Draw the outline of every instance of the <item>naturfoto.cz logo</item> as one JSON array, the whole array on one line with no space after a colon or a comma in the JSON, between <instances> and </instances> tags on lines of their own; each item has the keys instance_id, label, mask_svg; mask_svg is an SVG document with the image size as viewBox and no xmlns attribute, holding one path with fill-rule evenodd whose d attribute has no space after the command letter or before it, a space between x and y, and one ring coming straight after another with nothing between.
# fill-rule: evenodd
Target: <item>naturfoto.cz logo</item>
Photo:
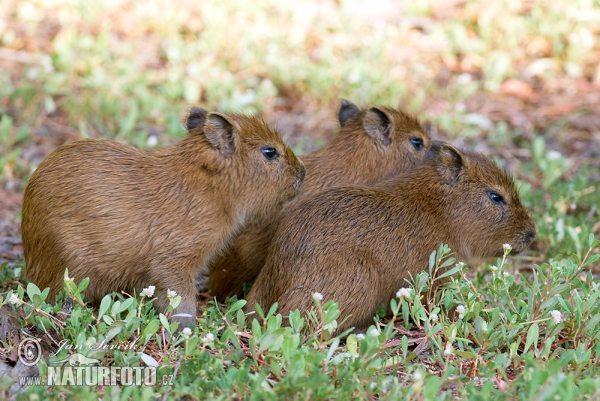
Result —
<instances>
[{"instance_id":1,"label":"naturfoto.cz logo","mask_svg":"<svg viewBox=\"0 0 600 401\"><path fill-rule=\"evenodd\" d=\"M65 359L49 363L47 368L48 378L47 383L43 383L42 378L38 376L25 376L19 377L19 385L51 385L55 386L68 385L80 386L84 385L95 386L113 386L117 385L130 386L155 386L157 382L157 376L156 367L119 367L113 366L109 367L99 366L100 360L88 357L79 353L74 353ZM41 357L41 347L39 341L33 338L26 338L19 345L19 359L25 366L34 366ZM163 375L159 384L166 385L172 384L173 375Z\"/></svg>"}]
</instances>

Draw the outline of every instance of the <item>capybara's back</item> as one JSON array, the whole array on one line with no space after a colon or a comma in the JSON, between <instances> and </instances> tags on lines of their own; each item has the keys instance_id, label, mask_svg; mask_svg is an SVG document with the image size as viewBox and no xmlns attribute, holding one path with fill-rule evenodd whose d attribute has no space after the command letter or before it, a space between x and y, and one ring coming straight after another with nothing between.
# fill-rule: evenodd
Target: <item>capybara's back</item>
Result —
<instances>
[{"instance_id":1,"label":"capybara's back","mask_svg":"<svg viewBox=\"0 0 600 401\"><path fill-rule=\"evenodd\" d=\"M423 162L432 141L414 117L401 111L386 107L378 106L362 109L343 99L338 115L341 128L339 134L323 148L301 158L305 164L307 173L299 195L292 202L311 196L325 189L348 185L360 185L373 184ZM216 259L210 269L209 284L210 293L220 299L236 294L243 295L243 283L254 281L265 261L268 247L277 225L278 219L274 218L267 221L256 223L243 230L234 240L232 245L222 257Z\"/></svg>"},{"instance_id":2,"label":"capybara's back","mask_svg":"<svg viewBox=\"0 0 600 401\"><path fill-rule=\"evenodd\" d=\"M85 292L86 300L97 304L104 295L113 291L133 293L151 285L156 287L159 309L163 312L168 304L166 292L171 289L183 297L177 312L195 316L195 271L208 263L249 220L262 219L278 213L283 203L297 194L304 175L304 167L277 134L256 118L207 112L193 107L188 119L197 122L186 137L175 145L151 151L145 151L107 140L81 140L62 146L47 157L33 174L24 194L22 218L22 234L28 279L42 288L50 287L52 297L61 290L65 268L69 270L69 276L79 281L88 276L91 282ZM188 324L193 319L179 319Z\"/></svg>"},{"instance_id":3,"label":"capybara's back","mask_svg":"<svg viewBox=\"0 0 600 401\"><path fill-rule=\"evenodd\" d=\"M426 268L429 255L443 243L447 243L460 259L475 257L484 258L503 255L503 244L511 244L515 253L524 250L535 237L535 225L530 215L521 203L512 179L488 159L478 154L459 151L446 144L434 143L425 164L374 186L336 188L296 203L286 209L270 248L266 263L249 293L247 309L252 310L256 302L264 309L278 301L280 313L286 314L296 309L307 312L313 304L311 294L317 292L340 303L341 319L351 316L339 329L368 326L380 306L389 305L389 301L408 279Z\"/></svg>"}]
</instances>

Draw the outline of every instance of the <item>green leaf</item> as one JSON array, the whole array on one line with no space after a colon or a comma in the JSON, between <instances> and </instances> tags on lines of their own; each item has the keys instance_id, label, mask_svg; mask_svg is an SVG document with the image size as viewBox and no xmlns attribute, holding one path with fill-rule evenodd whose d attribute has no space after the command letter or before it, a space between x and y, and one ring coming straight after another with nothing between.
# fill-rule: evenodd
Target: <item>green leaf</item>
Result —
<instances>
[{"instance_id":1,"label":"green leaf","mask_svg":"<svg viewBox=\"0 0 600 401\"><path fill-rule=\"evenodd\" d=\"M600 254L596 254L591 256L585 261L585 263L581 266L584 267L591 264L595 262L599 259L600 259Z\"/></svg>"},{"instance_id":2,"label":"green leaf","mask_svg":"<svg viewBox=\"0 0 600 401\"><path fill-rule=\"evenodd\" d=\"M125 325L126 324L122 321L115 321L111 327L106 335L105 341L108 343L111 340L117 335L121 332Z\"/></svg>"},{"instance_id":3,"label":"green leaf","mask_svg":"<svg viewBox=\"0 0 600 401\"><path fill-rule=\"evenodd\" d=\"M81 294L88 286L89 284L89 277L87 277L83 279L77 288L77 289L74 294L75 295Z\"/></svg>"},{"instance_id":4,"label":"green leaf","mask_svg":"<svg viewBox=\"0 0 600 401\"><path fill-rule=\"evenodd\" d=\"M284 335L290 330L286 328L280 328L272 332L266 334L260 341L259 354L266 350L275 351L280 349L283 343Z\"/></svg>"},{"instance_id":5,"label":"green leaf","mask_svg":"<svg viewBox=\"0 0 600 401\"><path fill-rule=\"evenodd\" d=\"M395 298L392 298L390 301L390 308L392 312L392 313L397 314L398 310L398 304Z\"/></svg>"},{"instance_id":6,"label":"green leaf","mask_svg":"<svg viewBox=\"0 0 600 401\"><path fill-rule=\"evenodd\" d=\"M169 333L171 332L171 328L167 318L163 313L160 313L159 316L160 321L162 325Z\"/></svg>"},{"instance_id":7,"label":"green leaf","mask_svg":"<svg viewBox=\"0 0 600 401\"><path fill-rule=\"evenodd\" d=\"M40 296L41 294L41 293L38 287L34 284L30 282L27 286L27 293L30 299L34 299L32 298L36 295Z\"/></svg>"},{"instance_id":8,"label":"green leaf","mask_svg":"<svg viewBox=\"0 0 600 401\"><path fill-rule=\"evenodd\" d=\"M583 328L583 333L590 335L592 334L594 330L598 330L598 323L600 323L600 313L598 313L593 316L587 320Z\"/></svg>"},{"instance_id":9,"label":"green leaf","mask_svg":"<svg viewBox=\"0 0 600 401\"><path fill-rule=\"evenodd\" d=\"M445 272L435 279L436 280L442 279L442 278L450 276L460 271L460 267L456 266L455 267Z\"/></svg>"},{"instance_id":10,"label":"green leaf","mask_svg":"<svg viewBox=\"0 0 600 401\"><path fill-rule=\"evenodd\" d=\"M457 355L462 357L470 359L475 358L475 357L477 354L472 351L465 350L465 351L456 350L452 351Z\"/></svg>"},{"instance_id":11,"label":"green leaf","mask_svg":"<svg viewBox=\"0 0 600 401\"><path fill-rule=\"evenodd\" d=\"M170 304L169 305L173 310L177 308L179 305L182 299L182 297L178 295L176 296L170 300Z\"/></svg>"},{"instance_id":12,"label":"green leaf","mask_svg":"<svg viewBox=\"0 0 600 401\"><path fill-rule=\"evenodd\" d=\"M248 301L241 299L243 300L239 300L232 305L228 312L232 314L238 310L244 307L247 302Z\"/></svg>"},{"instance_id":13,"label":"green leaf","mask_svg":"<svg viewBox=\"0 0 600 401\"><path fill-rule=\"evenodd\" d=\"M334 353L337 349L339 345L340 340L339 337L335 337L331 345L328 352L326 357L326 361L330 361Z\"/></svg>"},{"instance_id":14,"label":"green leaf","mask_svg":"<svg viewBox=\"0 0 600 401\"><path fill-rule=\"evenodd\" d=\"M352 360L354 360L355 359L358 347L358 343L357 338L355 334L352 334L347 337L346 342L346 347L350 355Z\"/></svg>"},{"instance_id":15,"label":"green leaf","mask_svg":"<svg viewBox=\"0 0 600 401\"><path fill-rule=\"evenodd\" d=\"M252 334L254 338L259 338L262 334L262 328L258 320L257 319L253 319L251 324L252 328Z\"/></svg>"},{"instance_id":16,"label":"green leaf","mask_svg":"<svg viewBox=\"0 0 600 401\"><path fill-rule=\"evenodd\" d=\"M261 306L258 304L255 305L255 310L259 317L264 320L265 318L265 316Z\"/></svg>"},{"instance_id":17,"label":"green leaf","mask_svg":"<svg viewBox=\"0 0 600 401\"><path fill-rule=\"evenodd\" d=\"M128 309L136 300L133 298L129 298L124 301L121 304L119 308L118 313L120 313Z\"/></svg>"},{"instance_id":18,"label":"green leaf","mask_svg":"<svg viewBox=\"0 0 600 401\"><path fill-rule=\"evenodd\" d=\"M98 319L99 319L107 312L110 307L112 300L111 294L107 294L102 300L99 309Z\"/></svg>"},{"instance_id":19,"label":"green leaf","mask_svg":"<svg viewBox=\"0 0 600 401\"><path fill-rule=\"evenodd\" d=\"M547 299L540 305L540 309L546 309L551 308L556 304L559 302L557 298L557 297L552 296L551 298Z\"/></svg>"},{"instance_id":20,"label":"green leaf","mask_svg":"<svg viewBox=\"0 0 600 401\"><path fill-rule=\"evenodd\" d=\"M277 309L278 305L278 303L277 302L273 304L269 310L267 315L266 316L267 319L274 315Z\"/></svg>"},{"instance_id":21,"label":"green leaf","mask_svg":"<svg viewBox=\"0 0 600 401\"><path fill-rule=\"evenodd\" d=\"M537 344L539 337L539 327L537 323L533 323L530 327L527 334L524 350L524 353L528 351L533 344L535 349Z\"/></svg>"},{"instance_id":22,"label":"green leaf","mask_svg":"<svg viewBox=\"0 0 600 401\"><path fill-rule=\"evenodd\" d=\"M152 319L144 329L141 336L145 344L150 340L151 336L155 334L158 330L160 326L160 323L158 319Z\"/></svg>"},{"instance_id":23,"label":"green leaf","mask_svg":"<svg viewBox=\"0 0 600 401\"><path fill-rule=\"evenodd\" d=\"M115 315L119 313L121 305L121 302L117 300L117 301L114 302L112 306L111 312Z\"/></svg>"},{"instance_id":24,"label":"green leaf","mask_svg":"<svg viewBox=\"0 0 600 401\"><path fill-rule=\"evenodd\" d=\"M40 308L41 307L43 302L41 296L38 294L34 294L32 298L32 301L34 305L36 308Z\"/></svg>"},{"instance_id":25,"label":"green leaf","mask_svg":"<svg viewBox=\"0 0 600 401\"><path fill-rule=\"evenodd\" d=\"M435 264L436 259L436 255L437 253L438 252L434 251L430 254L429 259L429 269L430 273L432 271Z\"/></svg>"},{"instance_id":26,"label":"green leaf","mask_svg":"<svg viewBox=\"0 0 600 401\"><path fill-rule=\"evenodd\" d=\"M192 355L197 349L197 347L199 340L199 336L195 335L189 338L186 343L185 351L185 355L188 356Z\"/></svg>"},{"instance_id":27,"label":"green leaf","mask_svg":"<svg viewBox=\"0 0 600 401\"><path fill-rule=\"evenodd\" d=\"M435 400L441 384L438 376L434 375L430 375L427 379L423 388L423 395L425 400Z\"/></svg>"},{"instance_id":28,"label":"green leaf","mask_svg":"<svg viewBox=\"0 0 600 401\"><path fill-rule=\"evenodd\" d=\"M244 328L246 320L246 316L242 309L238 309L240 310L237 310L237 324L241 331Z\"/></svg>"},{"instance_id":29,"label":"green leaf","mask_svg":"<svg viewBox=\"0 0 600 401\"><path fill-rule=\"evenodd\" d=\"M443 268L444 268L449 266L455 263L455 258L448 258L438 267Z\"/></svg>"}]
</instances>

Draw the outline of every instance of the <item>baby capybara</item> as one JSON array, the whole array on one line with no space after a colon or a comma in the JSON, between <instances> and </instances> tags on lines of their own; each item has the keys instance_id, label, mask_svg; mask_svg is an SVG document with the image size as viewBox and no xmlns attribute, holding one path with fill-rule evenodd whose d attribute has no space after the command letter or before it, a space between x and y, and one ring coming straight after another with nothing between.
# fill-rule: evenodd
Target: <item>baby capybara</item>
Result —
<instances>
[{"instance_id":1,"label":"baby capybara","mask_svg":"<svg viewBox=\"0 0 600 401\"><path fill-rule=\"evenodd\" d=\"M427 268L430 253L442 243L448 244L459 259L503 255L503 243L511 244L514 254L524 250L535 237L535 223L522 204L512 179L490 160L476 153L461 152L443 142L434 142L425 164L374 186L358 186L333 189L291 205L281 219L265 264L247 298L247 310L253 310L255 303L267 309L275 302L279 302L279 310L285 314L296 309L307 312L313 304L311 294L319 291L325 298L338 301L342 318L351 317L339 327L340 331L350 327L366 328L382 304L387 306L400 287L406 286L405 280Z\"/></svg>"},{"instance_id":2,"label":"baby capybara","mask_svg":"<svg viewBox=\"0 0 600 401\"><path fill-rule=\"evenodd\" d=\"M168 305L167 290L173 290L183 298L175 313L191 315L178 319L185 325L196 321L195 273L197 268L204 266L221 251L234 234L250 220L264 219L273 214L278 214L281 206L298 192L305 173L303 165L283 142L278 134L257 118L231 114L209 113L202 109L192 108L187 120L192 127L184 139L169 147L146 151L108 140L79 140L60 147L46 158L31 177L24 195L22 215L22 235L28 278L41 288L50 287L51 298L63 288L63 276L66 267L70 277L79 281L88 276L91 282L84 293L88 301L97 304L106 293L124 291L131 294L151 285L156 287L157 309L164 313Z\"/></svg>"},{"instance_id":3,"label":"baby capybara","mask_svg":"<svg viewBox=\"0 0 600 401\"><path fill-rule=\"evenodd\" d=\"M431 141L416 119L406 113L387 107L372 107L362 110L349 101L342 100L338 115L341 128L339 133L328 145L317 151L301 158L307 169L306 177L299 195L292 202L312 195L324 189L348 185L359 185L376 183L422 162L430 146ZM222 257L215 258L210 269L209 286L210 293L220 299L236 294L243 296L243 283L254 281L265 261L267 251L279 219L275 217L269 220L250 225L237 236Z\"/></svg>"}]
</instances>

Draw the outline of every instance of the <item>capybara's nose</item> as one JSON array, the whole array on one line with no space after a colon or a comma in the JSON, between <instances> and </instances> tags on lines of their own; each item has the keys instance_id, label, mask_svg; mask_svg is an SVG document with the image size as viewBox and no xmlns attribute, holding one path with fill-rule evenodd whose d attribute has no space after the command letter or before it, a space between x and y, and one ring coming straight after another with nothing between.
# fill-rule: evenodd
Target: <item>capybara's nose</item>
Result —
<instances>
[{"instance_id":1,"label":"capybara's nose","mask_svg":"<svg viewBox=\"0 0 600 401\"><path fill-rule=\"evenodd\" d=\"M527 242L527 243L531 243L535 238L536 234L536 230L535 229L531 229L527 231L525 238Z\"/></svg>"}]
</instances>

